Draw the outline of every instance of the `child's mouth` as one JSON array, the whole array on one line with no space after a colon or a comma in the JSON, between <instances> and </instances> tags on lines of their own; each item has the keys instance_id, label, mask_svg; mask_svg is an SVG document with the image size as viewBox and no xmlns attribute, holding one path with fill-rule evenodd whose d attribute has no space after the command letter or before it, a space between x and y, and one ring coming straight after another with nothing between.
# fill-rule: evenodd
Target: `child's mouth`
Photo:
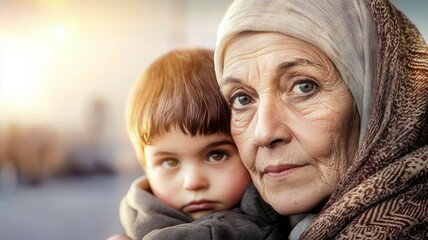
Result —
<instances>
[{"instance_id":1,"label":"child's mouth","mask_svg":"<svg viewBox=\"0 0 428 240\"><path fill-rule=\"evenodd\" d=\"M217 202L208 200L202 199L204 200L193 201L189 203L183 207L183 211L187 212L191 212L202 211L210 210L214 209L216 203Z\"/></svg>"}]
</instances>

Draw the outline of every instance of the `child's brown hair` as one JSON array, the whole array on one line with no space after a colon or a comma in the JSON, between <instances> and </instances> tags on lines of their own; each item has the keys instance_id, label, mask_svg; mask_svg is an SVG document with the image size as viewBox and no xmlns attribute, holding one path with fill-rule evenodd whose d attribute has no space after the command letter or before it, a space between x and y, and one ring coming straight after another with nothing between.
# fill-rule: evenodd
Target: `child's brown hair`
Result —
<instances>
[{"instance_id":1,"label":"child's brown hair","mask_svg":"<svg viewBox=\"0 0 428 240\"><path fill-rule=\"evenodd\" d=\"M196 48L176 49L163 55L149 66L134 87L129 97L127 107L127 121L128 131L139 158L144 164L144 145L150 145L154 137L168 132L170 127L175 127L184 133L193 136L220 133L230 135L230 113L229 108L221 93L215 77L213 54L212 50Z\"/></svg>"}]
</instances>

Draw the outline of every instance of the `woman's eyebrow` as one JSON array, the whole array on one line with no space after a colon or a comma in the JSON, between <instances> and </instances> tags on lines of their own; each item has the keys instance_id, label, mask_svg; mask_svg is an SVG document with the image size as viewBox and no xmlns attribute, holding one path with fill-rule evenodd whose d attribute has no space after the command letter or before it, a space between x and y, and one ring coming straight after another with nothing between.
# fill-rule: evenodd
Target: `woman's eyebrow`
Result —
<instances>
[{"instance_id":1,"label":"woman's eyebrow","mask_svg":"<svg viewBox=\"0 0 428 240\"><path fill-rule=\"evenodd\" d=\"M322 68L324 66L320 64L315 62L308 59L302 58L297 58L289 61L284 62L280 64L276 67L276 72L278 75L287 69L298 66L310 66L318 68Z\"/></svg>"},{"instance_id":2,"label":"woman's eyebrow","mask_svg":"<svg viewBox=\"0 0 428 240\"><path fill-rule=\"evenodd\" d=\"M220 82L219 85L221 87L222 87L228 84L235 83L241 83L242 81L242 80L232 77L227 77L223 80L225 81Z\"/></svg>"}]
</instances>

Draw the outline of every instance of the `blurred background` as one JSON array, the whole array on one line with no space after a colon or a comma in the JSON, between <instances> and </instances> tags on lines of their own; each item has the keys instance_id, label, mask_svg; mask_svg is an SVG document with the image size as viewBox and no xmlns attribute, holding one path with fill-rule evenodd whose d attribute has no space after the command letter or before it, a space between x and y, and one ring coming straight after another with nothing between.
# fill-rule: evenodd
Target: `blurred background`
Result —
<instances>
[{"instance_id":1,"label":"blurred background","mask_svg":"<svg viewBox=\"0 0 428 240\"><path fill-rule=\"evenodd\" d=\"M132 180L143 173L139 165L127 136L124 118L124 107L129 90L147 66L158 56L175 47L203 47L214 48L217 26L232 0L205 1L201 0L0 0L0 240L46 239L65 240L104 239L118 233L123 233L118 217L118 207L120 199L126 192ZM427 40L428 37L428 0L395 0L395 4L417 25Z\"/></svg>"}]
</instances>

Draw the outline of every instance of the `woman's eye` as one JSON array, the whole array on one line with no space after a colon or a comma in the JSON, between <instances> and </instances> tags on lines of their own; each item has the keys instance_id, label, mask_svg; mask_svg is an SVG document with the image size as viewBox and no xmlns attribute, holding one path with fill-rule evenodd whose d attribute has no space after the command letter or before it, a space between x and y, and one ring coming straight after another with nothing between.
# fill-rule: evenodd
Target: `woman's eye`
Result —
<instances>
[{"instance_id":1,"label":"woman's eye","mask_svg":"<svg viewBox=\"0 0 428 240\"><path fill-rule=\"evenodd\" d=\"M178 160L170 159L168 160L166 160L161 163L162 168L169 169L173 168L178 166L179 162Z\"/></svg>"},{"instance_id":2,"label":"woman's eye","mask_svg":"<svg viewBox=\"0 0 428 240\"><path fill-rule=\"evenodd\" d=\"M208 159L209 162L221 162L225 160L226 160L227 156L227 154L223 152L215 152L211 154L210 155Z\"/></svg>"},{"instance_id":3,"label":"woman's eye","mask_svg":"<svg viewBox=\"0 0 428 240\"><path fill-rule=\"evenodd\" d=\"M241 95L234 96L233 99L233 105L236 106L244 106L251 103L252 102L252 98L250 96L243 94L239 94Z\"/></svg>"},{"instance_id":4,"label":"woman's eye","mask_svg":"<svg viewBox=\"0 0 428 240\"><path fill-rule=\"evenodd\" d=\"M299 82L293 87L292 91L299 94L303 93L304 94L309 93L315 89L316 88L316 84L311 81L301 81L303 82Z\"/></svg>"}]
</instances>

